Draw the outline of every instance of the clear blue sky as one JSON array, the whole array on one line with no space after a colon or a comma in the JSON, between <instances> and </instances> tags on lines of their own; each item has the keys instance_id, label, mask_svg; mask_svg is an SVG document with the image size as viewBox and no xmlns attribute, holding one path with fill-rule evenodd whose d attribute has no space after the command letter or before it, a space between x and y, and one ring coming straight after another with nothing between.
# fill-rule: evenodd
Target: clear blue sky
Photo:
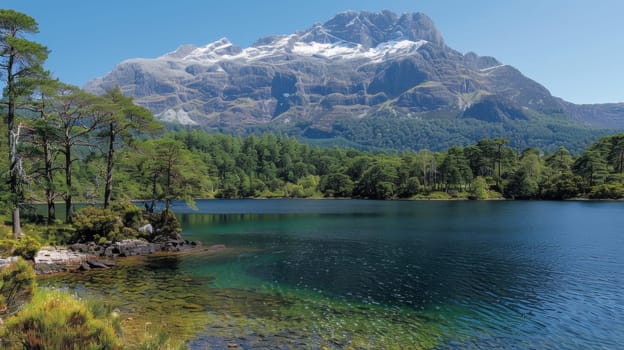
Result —
<instances>
[{"instance_id":1,"label":"clear blue sky","mask_svg":"<svg viewBox=\"0 0 624 350\"><path fill-rule=\"evenodd\" d=\"M329 0L286 1L282 0L224 0L220 1L184 0L2 0L1 6L25 12L39 21L41 33L33 38L51 48L51 54L46 67L62 80L81 86L89 80L107 73L120 61L136 57L157 57L183 44L203 45L223 37L244 48L260 37L272 34L285 34L307 28L317 22L324 22L340 11L349 10L379 11L386 8L398 13L423 12L434 20L449 46L463 53L473 51L481 55L490 55L521 70L524 74L546 86L555 95L576 103L624 102L624 0Z\"/></svg>"}]
</instances>

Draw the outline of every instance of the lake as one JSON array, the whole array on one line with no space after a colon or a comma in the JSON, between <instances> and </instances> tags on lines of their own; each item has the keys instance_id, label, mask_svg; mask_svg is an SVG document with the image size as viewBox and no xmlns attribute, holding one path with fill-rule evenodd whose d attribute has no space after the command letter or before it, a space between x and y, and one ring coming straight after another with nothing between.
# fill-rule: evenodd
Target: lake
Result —
<instances>
[{"instance_id":1,"label":"lake","mask_svg":"<svg viewBox=\"0 0 624 350\"><path fill-rule=\"evenodd\" d=\"M145 322L152 322L187 339L192 349L225 349L233 342L245 349L341 349L345 348L362 349L615 349L624 343L624 202L562 201L380 201L352 200L199 200L196 212L177 202L174 209L182 223L184 238L202 241L204 248L191 252L127 259L111 270L43 277L41 285L68 288L80 295L103 298L128 317L127 328L140 329ZM216 252L205 248L215 244L225 244L227 249Z\"/></svg>"}]
</instances>

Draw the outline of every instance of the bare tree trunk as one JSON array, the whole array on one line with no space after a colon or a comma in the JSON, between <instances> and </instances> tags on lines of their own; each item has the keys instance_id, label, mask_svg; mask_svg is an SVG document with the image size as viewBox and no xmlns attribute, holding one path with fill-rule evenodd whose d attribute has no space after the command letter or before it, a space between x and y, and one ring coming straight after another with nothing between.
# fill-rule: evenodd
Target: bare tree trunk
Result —
<instances>
[{"instance_id":1,"label":"bare tree trunk","mask_svg":"<svg viewBox=\"0 0 624 350\"><path fill-rule=\"evenodd\" d=\"M43 140L45 170L46 188L46 198L48 211L47 220L48 224L53 224L56 219L55 205L54 200L55 195L53 187L53 176L52 172L53 162L51 148L48 140L46 135Z\"/></svg>"},{"instance_id":2,"label":"bare tree trunk","mask_svg":"<svg viewBox=\"0 0 624 350\"><path fill-rule=\"evenodd\" d=\"M21 237L22 233L21 231L20 212L19 207L16 207L13 212L13 229L15 237L17 238Z\"/></svg>"},{"instance_id":3,"label":"bare tree trunk","mask_svg":"<svg viewBox=\"0 0 624 350\"><path fill-rule=\"evenodd\" d=\"M107 158L107 167L105 188L104 201L104 209L109 207L112 195L113 170L114 158L114 147L116 135L114 125L111 121L110 125L109 148Z\"/></svg>"},{"instance_id":4,"label":"bare tree trunk","mask_svg":"<svg viewBox=\"0 0 624 350\"><path fill-rule=\"evenodd\" d=\"M171 178L171 174L172 164L171 159L168 163L166 175L167 175L166 187L165 208L165 218L164 222L167 223L169 217L170 203Z\"/></svg>"},{"instance_id":5,"label":"bare tree trunk","mask_svg":"<svg viewBox=\"0 0 624 350\"><path fill-rule=\"evenodd\" d=\"M157 195L157 176L158 175L154 174L152 176L152 197L151 204L148 211L153 214L156 203Z\"/></svg>"},{"instance_id":6,"label":"bare tree trunk","mask_svg":"<svg viewBox=\"0 0 624 350\"><path fill-rule=\"evenodd\" d=\"M46 191L47 197L48 217L47 222L48 220L48 224L53 224L56 220L56 212L53 194L49 193L52 192L48 190Z\"/></svg>"},{"instance_id":7,"label":"bare tree trunk","mask_svg":"<svg viewBox=\"0 0 624 350\"><path fill-rule=\"evenodd\" d=\"M65 198L66 210L66 215L65 219L66 223L71 223L72 219L73 212L72 203L72 171L71 167L72 163L71 158L71 146L68 144L66 144L65 149L65 158L66 190Z\"/></svg>"},{"instance_id":8,"label":"bare tree trunk","mask_svg":"<svg viewBox=\"0 0 624 350\"><path fill-rule=\"evenodd\" d=\"M18 161L16 144L17 140L14 129L15 129L15 113L16 105L15 101L17 97L15 89L15 84L13 70L15 56L12 52L9 56L8 62L6 70L7 78L8 107L7 114L7 121L9 148L9 160L10 164L9 173L9 182L13 205L13 218L12 229L16 238L21 235L20 211L19 206L20 202L18 190Z\"/></svg>"},{"instance_id":9,"label":"bare tree trunk","mask_svg":"<svg viewBox=\"0 0 624 350\"><path fill-rule=\"evenodd\" d=\"M19 140L20 129L21 125L17 127L17 132L9 131L10 146L9 151L11 164L10 173L10 179L11 193L13 197L13 227L12 225L13 232L16 238L20 237L22 233L21 231L20 212L21 195L19 187L19 181L23 171L21 160L17 152L17 147Z\"/></svg>"}]
</instances>

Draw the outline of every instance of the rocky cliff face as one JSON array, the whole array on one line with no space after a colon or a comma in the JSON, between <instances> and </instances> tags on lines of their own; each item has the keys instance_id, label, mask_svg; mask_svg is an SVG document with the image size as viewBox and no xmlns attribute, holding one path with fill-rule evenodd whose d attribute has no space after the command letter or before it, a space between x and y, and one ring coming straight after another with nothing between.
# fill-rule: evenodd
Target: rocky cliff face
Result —
<instances>
[{"instance_id":1,"label":"rocky cliff face","mask_svg":"<svg viewBox=\"0 0 624 350\"><path fill-rule=\"evenodd\" d=\"M499 122L507 120L528 120L535 115L563 115L572 122L599 127L624 128L624 104L577 106L552 96L546 88L523 75L518 70L491 57L481 57L474 53L462 54L448 47L431 19L420 13L399 15L386 11L380 13L358 12L341 13L324 23L293 34L262 38L248 48L240 48L224 38L202 47L187 45L155 59L133 59L122 62L108 74L87 84L86 89L98 93L117 85L138 103L150 109L163 121L214 128L230 128L242 130L260 126L275 126L298 130L302 135L333 136L339 121L378 117L390 118L398 116L414 120L424 120L441 117L460 119L471 118L486 122Z\"/></svg>"}]
</instances>

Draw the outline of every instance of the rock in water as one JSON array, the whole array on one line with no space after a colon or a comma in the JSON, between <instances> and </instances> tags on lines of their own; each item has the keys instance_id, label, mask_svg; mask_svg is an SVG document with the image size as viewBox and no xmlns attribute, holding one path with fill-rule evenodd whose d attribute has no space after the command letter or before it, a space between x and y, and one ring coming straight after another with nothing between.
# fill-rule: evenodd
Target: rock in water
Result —
<instances>
[{"instance_id":1,"label":"rock in water","mask_svg":"<svg viewBox=\"0 0 624 350\"><path fill-rule=\"evenodd\" d=\"M109 268L109 266L102 262L96 260L90 259L88 259L86 263L87 263L89 267L94 268L105 268L103 269Z\"/></svg>"}]
</instances>

